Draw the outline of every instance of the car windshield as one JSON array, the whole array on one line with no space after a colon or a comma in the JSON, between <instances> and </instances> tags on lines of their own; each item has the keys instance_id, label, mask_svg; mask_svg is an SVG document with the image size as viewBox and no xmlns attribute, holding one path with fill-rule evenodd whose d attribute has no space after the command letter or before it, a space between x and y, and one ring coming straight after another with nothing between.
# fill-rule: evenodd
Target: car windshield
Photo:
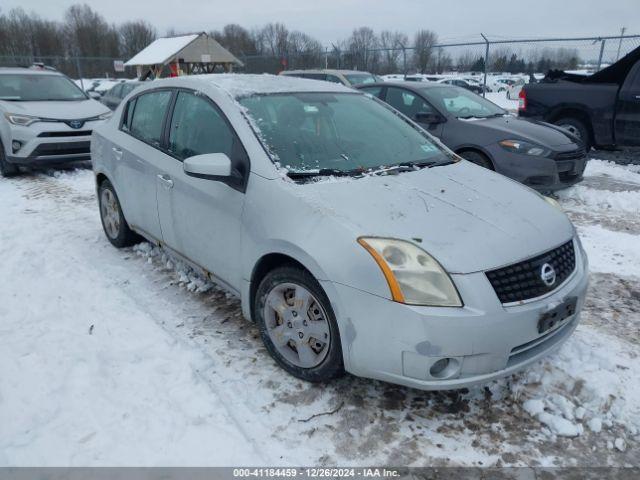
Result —
<instances>
[{"instance_id":1,"label":"car windshield","mask_svg":"<svg viewBox=\"0 0 640 480\"><path fill-rule=\"evenodd\" d=\"M68 101L83 100L87 99L86 95L69 79L61 75L25 74L0 74L0 100L19 101Z\"/></svg>"},{"instance_id":2,"label":"car windshield","mask_svg":"<svg viewBox=\"0 0 640 480\"><path fill-rule=\"evenodd\" d=\"M239 101L246 109L258 136L273 159L292 173L301 172L320 174L324 171L339 174L352 174L398 166L432 166L451 162L452 154L438 145L429 135L400 117L391 109L366 95L355 93L283 93L245 97Z\"/></svg>"},{"instance_id":3,"label":"car windshield","mask_svg":"<svg viewBox=\"0 0 640 480\"><path fill-rule=\"evenodd\" d=\"M349 81L351 85L356 85L372 83L376 83L377 81L374 75L366 73L362 73L360 74L344 74L344 77Z\"/></svg>"},{"instance_id":4,"label":"car windshield","mask_svg":"<svg viewBox=\"0 0 640 480\"><path fill-rule=\"evenodd\" d=\"M432 88L426 88L422 90L423 95L437 108L441 110L445 110L457 118L484 118L507 115L507 112L493 103L474 93L463 88L452 86Z\"/></svg>"}]
</instances>

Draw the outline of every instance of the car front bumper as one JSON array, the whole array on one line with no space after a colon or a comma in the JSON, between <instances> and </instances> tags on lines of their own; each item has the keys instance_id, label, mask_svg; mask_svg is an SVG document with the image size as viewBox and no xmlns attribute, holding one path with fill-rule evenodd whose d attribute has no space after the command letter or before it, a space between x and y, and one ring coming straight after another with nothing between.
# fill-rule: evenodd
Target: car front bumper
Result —
<instances>
[{"instance_id":1,"label":"car front bumper","mask_svg":"<svg viewBox=\"0 0 640 480\"><path fill-rule=\"evenodd\" d=\"M582 181L587 160L587 156L566 160L558 160L551 158L533 156L511 153L496 144L486 147L492 159L496 171L541 192L548 192L566 188Z\"/></svg>"},{"instance_id":2,"label":"car front bumper","mask_svg":"<svg viewBox=\"0 0 640 480\"><path fill-rule=\"evenodd\" d=\"M29 126L10 126L11 139L5 147L6 158L9 163L26 166L32 166L54 165L73 162L90 160L90 142L92 130L105 121L99 120L85 122L81 128L73 129L63 122L37 122ZM13 142L18 141L20 145L19 149L14 149Z\"/></svg>"},{"instance_id":3,"label":"car front bumper","mask_svg":"<svg viewBox=\"0 0 640 480\"><path fill-rule=\"evenodd\" d=\"M427 307L403 305L347 286L336 284L326 285L325 290L334 292L335 298L332 302L338 319L346 370L354 374L425 390L442 390L463 388L509 375L546 356L564 342L577 326L588 283L588 261L578 241L574 239L576 255L576 268L570 277L558 288L542 298L507 306L500 303L484 272L452 276L465 305L461 308ZM574 297L578 300L575 313L551 330L538 334L538 323L541 316ZM435 363L445 359L449 363L444 371L434 376L431 372Z\"/></svg>"}]
</instances>

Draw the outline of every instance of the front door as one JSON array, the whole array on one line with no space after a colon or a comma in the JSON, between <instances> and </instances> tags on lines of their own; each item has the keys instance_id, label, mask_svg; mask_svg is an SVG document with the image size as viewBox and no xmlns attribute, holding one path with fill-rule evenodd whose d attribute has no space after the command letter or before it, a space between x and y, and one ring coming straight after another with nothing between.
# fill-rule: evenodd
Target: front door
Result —
<instances>
[{"instance_id":1,"label":"front door","mask_svg":"<svg viewBox=\"0 0 640 480\"><path fill-rule=\"evenodd\" d=\"M616 143L620 145L631 146L640 146L640 60L631 71L628 76L619 93L617 105L616 122Z\"/></svg>"},{"instance_id":2,"label":"front door","mask_svg":"<svg viewBox=\"0 0 640 480\"><path fill-rule=\"evenodd\" d=\"M188 157L208 153L224 153L232 160L232 168L238 176L248 175L248 158L238 138L221 111L205 96L181 89L177 94L169 126L168 151L159 165L161 169L157 178L158 208L163 240L170 247L188 259L207 270L234 288L240 289L240 245L241 219L245 196L240 182L225 183L209 179L195 178L184 173L182 161Z\"/></svg>"}]
</instances>

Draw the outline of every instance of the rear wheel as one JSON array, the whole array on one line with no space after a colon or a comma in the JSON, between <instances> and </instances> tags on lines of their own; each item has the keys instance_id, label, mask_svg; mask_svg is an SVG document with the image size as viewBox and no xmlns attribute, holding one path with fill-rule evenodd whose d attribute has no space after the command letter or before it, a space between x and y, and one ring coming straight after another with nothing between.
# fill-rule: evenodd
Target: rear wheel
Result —
<instances>
[{"instance_id":1,"label":"rear wheel","mask_svg":"<svg viewBox=\"0 0 640 480\"><path fill-rule=\"evenodd\" d=\"M312 382L325 382L344 373L339 331L331 305L321 286L313 276L306 271L292 266L278 268L272 271L261 281L256 294L254 310L262 339L268 351L280 366L295 377Z\"/></svg>"},{"instance_id":2,"label":"rear wheel","mask_svg":"<svg viewBox=\"0 0 640 480\"><path fill-rule=\"evenodd\" d=\"M475 164L490 170L494 170L491 160L486 156L480 152L472 151L465 151L459 154L461 157Z\"/></svg>"},{"instance_id":3,"label":"rear wheel","mask_svg":"<svg viewBox=\"0 0 640 480\"><path fill-rule=\"evenodd\" d=\"M141 238L134 232L129 227L124 217L118 198L112 185L108 180L104 180L100 185L98 194L101 219L104 231L109 241L118 248L130 246L140 242Z\"/></svg>"},{"instance_id":4,"label":"rear wheel","mask_svg":"<svg viewBox=\"0 0 640 480\"><path fill-rule=\"evenodd\" d=\"M0 142L0 174L4 177L9 177L17 175L19 173L19 169L16 165L9 163L6 159L3 145Z\"/></svg>"},{"instance_id":5,"label":"rear wheel","mask_svg":"<svg viewBox=\"0 0 640 480\"><path fill-rule=\"evenodd\" d=\"M591 141L590 134L589 130L584 122L576 118L570 117L565 117L555 121L554 124L568 131L572 134L580 139L583 143L587 152L591 149Z\"/></svg>"}]
</instances>

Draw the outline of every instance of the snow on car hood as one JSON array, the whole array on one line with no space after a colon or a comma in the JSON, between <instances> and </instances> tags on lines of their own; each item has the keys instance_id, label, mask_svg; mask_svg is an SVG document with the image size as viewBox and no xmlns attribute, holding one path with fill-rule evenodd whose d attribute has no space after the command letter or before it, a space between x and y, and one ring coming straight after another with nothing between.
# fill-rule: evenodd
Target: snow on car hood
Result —
<instances>
[{"instance_id":1,"label":"snow on car hood","mask_svg":"<svg viewBox=\"0 0 640 480\"><path fill-rule=\"evenodd\" d=\"M493 117L479 120L476 125L493 130L497 134L495 142L508 139L523 140L547 147L552 147L574 143L569 137L556 128L551 128L547 125L524 120L517 117L507 115L500 117Z\"/></svg>"},{"instance_id":2,"label":"snow on car hood","mask_svg":"<svg viewBox=\"0 0 640 480\"><path fill-rule=\"evenodd\" d=\"M111 111L106 106L92 99L87 100L69 101L0 101L0 107L7 112L35 116L43 118L64 120L83 119L91 118Z\"/></svg>"},{"instance_id":3,"label":"snow on car hood","mask_svg":"<svg viewBox=\"0 0 640 480\"><path fill-rule=\"evenodd\" d=\"M468 273L486 270L513 263L555 247L573 237L573 226L564 214L544 201L538 194L514 181L465 161L454 164L387 176L372 176L360 179L329 181L300 185L305 200L333 213L336 219L355 231L357 236L377 236L412 240L431 254L451 273Z\"/></svg>"}]
</instances>

